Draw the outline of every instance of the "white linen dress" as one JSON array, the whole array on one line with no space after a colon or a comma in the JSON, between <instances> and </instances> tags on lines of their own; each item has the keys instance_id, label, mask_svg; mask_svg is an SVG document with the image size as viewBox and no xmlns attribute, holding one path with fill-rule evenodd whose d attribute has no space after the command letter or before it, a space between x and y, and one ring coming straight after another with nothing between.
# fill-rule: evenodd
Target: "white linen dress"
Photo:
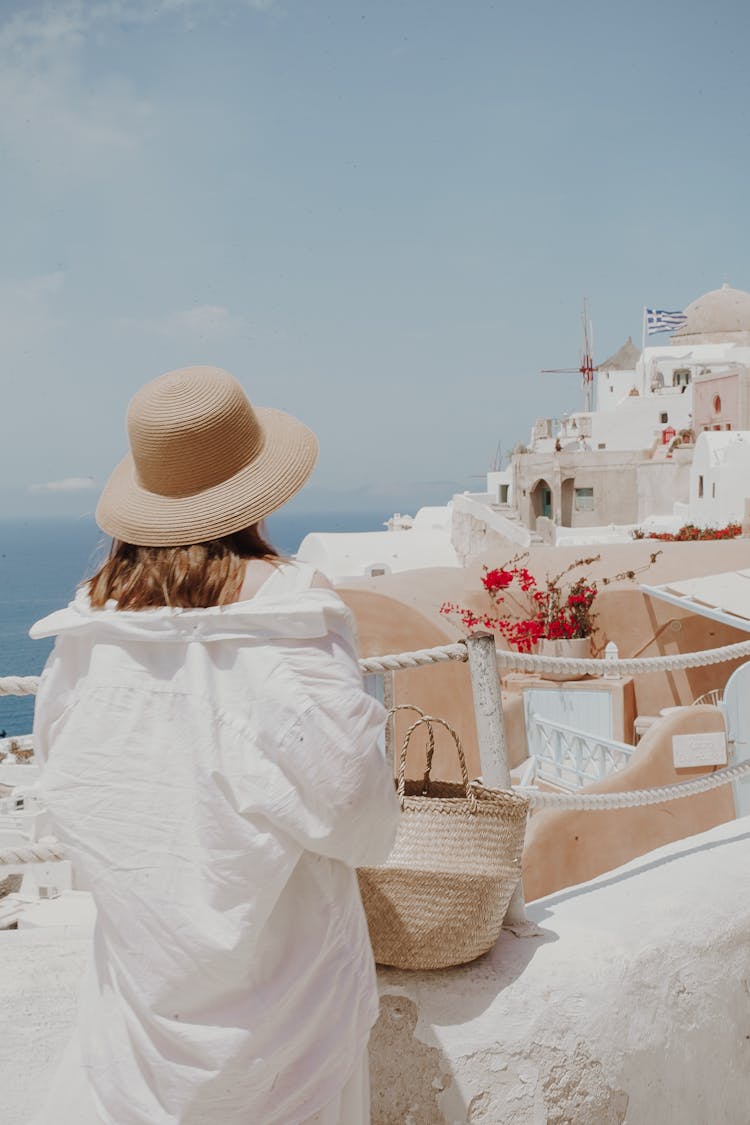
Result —
<instances>
[{"instance_id":1,"label":"white linen dress","mask_svg":"<svg viewBox=\"0 0 750 1125\"><path fill-rule=\"evenodd\" d=\"M312 567L283 563L250 600L208 609L92 610L83 590L69 607L36 624L32 636L58 636L36 700L35 751L46 762L39 785L55 829L98 904L92 960L81 993L77 1028L33 1125L364 1125L370 1119L366 1042L378 1012L374 967L354 866L382 863L392 846L398 814L392 775L378 746L385 712L362 688L349 612L333 590L311 588Z\"/></svg>"}]
</instances>

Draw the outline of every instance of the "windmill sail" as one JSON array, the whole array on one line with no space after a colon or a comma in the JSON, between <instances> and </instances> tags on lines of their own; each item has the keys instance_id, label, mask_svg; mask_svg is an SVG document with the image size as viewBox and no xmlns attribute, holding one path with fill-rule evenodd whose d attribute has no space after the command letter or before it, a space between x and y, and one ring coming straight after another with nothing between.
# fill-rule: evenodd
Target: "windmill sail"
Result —
<instances>
[{"instance_id":1,"label":"windmill sail","mask_svg":"<svg viewBox=\"0 0 750 1125\"><path fill-rule=\"evenodd\" d=\"M593 382L594 373L596 369L593 357L593 327L589 312L588 299L585 297L582 317L583 329L583 345L580 364L578 368L551 369L543 369L540 373L579 373L581 377L581 383L583 394L583 412L587 413L592 410Z\"/></svg>"}]
</instances>

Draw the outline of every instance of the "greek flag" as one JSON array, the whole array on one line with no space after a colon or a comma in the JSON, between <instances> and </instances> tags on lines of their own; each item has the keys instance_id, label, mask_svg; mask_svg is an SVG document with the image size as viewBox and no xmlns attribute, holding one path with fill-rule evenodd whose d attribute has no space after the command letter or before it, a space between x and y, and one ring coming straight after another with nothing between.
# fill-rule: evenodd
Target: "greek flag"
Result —
<instances>
[{"instance_id":1,"label":"greek flag","mask_svg":"<svg viewBox=\"0 0 750 1125\"><path fill-rule=\"evenodd\" d=\"M649 335L660 332L667 331L674 331L684 326L687 322L687 316L681 311L668 311L657 309L646 309L646 330Z\"/></svg>"}]
</instances>

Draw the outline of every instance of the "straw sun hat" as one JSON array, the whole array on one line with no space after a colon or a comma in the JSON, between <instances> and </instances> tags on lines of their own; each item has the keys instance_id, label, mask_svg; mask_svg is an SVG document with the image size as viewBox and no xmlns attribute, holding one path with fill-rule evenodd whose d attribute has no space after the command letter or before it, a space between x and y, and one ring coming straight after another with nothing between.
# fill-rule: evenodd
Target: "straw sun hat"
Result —
<instances>
[{"instance_id":1,"label":"straw sun hat","mask_svg":"<svg viewBox=\"0 0 750 1125\"><path fill-rule=\"evenodd\" d=\"M318 444L315 435L297 419L279 410L252 406L237 379L217 367L198 366L169 372L143 386L132 399L126 419L131 452L116 467L103 490L95 516L100 527L113 537L138 546L173 546L201 542L236 532L262 520L288 501L304 484L316 463Z\"/></svg>"}]
</instances>

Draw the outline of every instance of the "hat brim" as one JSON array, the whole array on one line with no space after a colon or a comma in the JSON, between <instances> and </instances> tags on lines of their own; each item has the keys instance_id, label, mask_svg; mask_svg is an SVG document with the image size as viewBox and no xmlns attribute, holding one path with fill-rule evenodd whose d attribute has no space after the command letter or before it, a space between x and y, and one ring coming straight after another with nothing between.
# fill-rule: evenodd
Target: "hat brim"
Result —
<instances>
[{"instance_id":1,"label":"hat brim","mask_svg":"<svg viewBox=\"0 0 750 1125\"><path fill-rule=\"evenodd\" d=\"M169 497L150 492L139 484L132 455L128 454L115 468L105 486L96 509L96 520L102 530L116 539L139 546L177 546L207 541L234 533L261 521L282 506L300 490L309 477L317 461L318 442L312 431L297 419L279 410L255 407L255 413L263 433L263 444L260 452L247 467L220 484L187 496Z\"/></svg>"}]
</instances>

